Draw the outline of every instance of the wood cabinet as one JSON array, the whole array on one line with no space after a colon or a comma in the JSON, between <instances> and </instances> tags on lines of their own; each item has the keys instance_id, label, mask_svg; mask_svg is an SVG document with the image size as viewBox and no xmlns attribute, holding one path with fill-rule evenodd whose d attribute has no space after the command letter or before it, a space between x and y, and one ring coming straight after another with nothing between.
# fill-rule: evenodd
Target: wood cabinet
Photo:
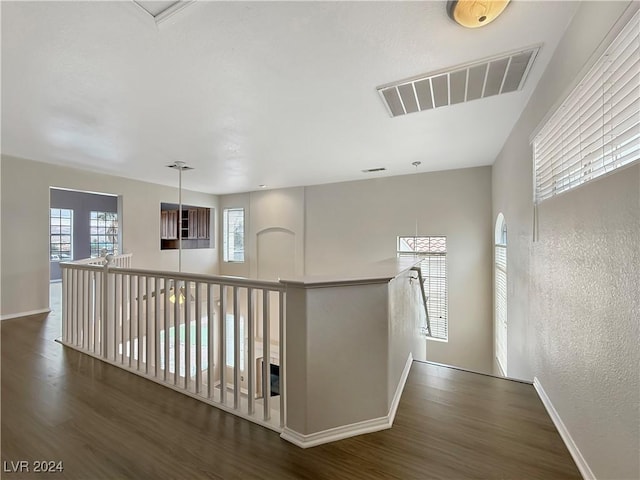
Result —
<instances>
[{"instance_id":1,"label":"wood cabinet","mask_svg":"<svg viewBox=\"0 0 640 480\"><path fill-rule=\"evenodd\" d=\"M180 224L180 216L177 207L170 204L161 204L161 229L160 233L161 243L161 249L174 249L178 248L179 233L182 238L182 248L186 249L197 248L212 248L210 231L211 223L211 208L199 207L183 206L182 215L182 221Z\"/></svg>"},{"instance_id":2,"label":"wood cabinet","mask_svg":"<svg viewBox=\"0 0 640 480\"><path fill-rule=\"evenodd\" d=\"M161 212L161 239L178 239L178 232L177 228L178 224L178 210L166 210Z\"/></svg>"},{"instance_id":3,"label":"wood cabinet","mask_svg":"<svg viewBox=\"0 0 640 480\"><path fill-rule=\"evenodd\" d=\"M198 238L198 209L189 209L187 212L188 223L187 228L187 238L191 239Z\"/></svg>"},{"instance_id":4,"label":"wood cabinet","mask_svg":"<svg viewBox=\"0 0 640 480\"><path fill-rule=\"evenodd\" d=\"M197 239L210 239L210 210L207 208L197 208Z\"/></svg>"}]
</instances>

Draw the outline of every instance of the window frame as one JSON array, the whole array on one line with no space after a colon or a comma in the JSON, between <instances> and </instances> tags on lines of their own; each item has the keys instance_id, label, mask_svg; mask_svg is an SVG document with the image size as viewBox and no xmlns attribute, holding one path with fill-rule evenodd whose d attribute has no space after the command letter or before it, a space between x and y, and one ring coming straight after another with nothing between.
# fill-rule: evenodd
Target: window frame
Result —
<instances>
[{"instance_id":1,"label":"window frame","mask_svg":"<svg viewBox=\"0 0 640 480\"><path fill-rule=\"evenodd\" d=\"M397 237L396 252L397 256L411 256L415 258L423 258L420 265L422 273L429 312L429 316L431 327L431 336L426 337L429 341L448 342L449 337L448 294L448 266L447 235L401 235ZM401 242L405 239L413 240L417 246L419 240L428 240L429 249L420 248L416 250L402 249ZM425 261L429 261L427 267L431 269L431 259L441 258L442 265L435 267L439 269L434 275L430 271L425 272ZM444 249L437 250L433 242L443 241ZM443 335L434 335L434 331L444 331ZM433 315L436 311L440 312L440 317ZM433 293L439 293L438 297L434 299ZM443 275L438 276L441 272Z\"/></svg>"},{"instance_id":2,"label":"window frame","mask_svg":"<svg viewBox=\"0 0 640 480\"><path fill-rule=\"evenodd\" d=\"M49 250L50 254L49 261L52 262L73 261L73 243L74 237L73 233L74 221L74 213L73 209L50 207L49 226ZM60 256L63 250L59 247L63 245L68 245L69 247L68 253L69 257L68 259L62 259ZM54 255L52 247L54 245L58 245L58 259L53 259L53 254ZM62 227L69 227L69 234L63 234L62 232ZM68 218L69 218L69 225L62 225L62 220ZM62 211L69 212L69 217L62 217ZM62 242L62 238L67 236L69 237L69 242ZM53 234L53 227L58 227L60 231ZM54 218L58 220L57 226L52 223ZM58 242L54 242L52 241L54 237L59 238ZM54 216L54 211L57 211L57 215Z\"/></svg>"},{"instance_id":3,"label":"window frame","mask_svg":"<svg viewBox=\"0 0 640 480\"><path fill-rule=\"evenodd\" d=\"M246 259L245 244L246 246L246 218L245 209L242 207L229 207L223 209L222 247L223 255L223 262L228 263L245 263ZM241 218L242 230L242 246L241 259L236 259L235 257L236 253L234 248L233 256L229 254L230 243L235 245L235 241L233 242L229 242L230 235L237 235L237 232L230 232L230 222L229 213L242 212Z\"/></svg>"},{"instance_id":4,"label":"window frame","mask_svg":"<svg viewBox=\"0 0 640 480\"><path fill-rule=\"evenodd\" d=\"M635 12L624 26L618 28L618 33L588 70L578 76L575 86L557 108L553 110L541 125L531 140L533 151L533 181L534 203L539 203L636 163L640 160L640 107L635 101L634 66L640 55L640 12Z\"/></svg>"},{"instance_id":5,"label":"window frame","mask_svg":"<svg viewBox=\"0 0 640 480\"><path fill-rule=\"evenodd\" d=\"M102 249L108 245L112 245L112 249L106 252L115 255L119 254L119 221L117 212L109 212L101 210L91 210L89 214L89 232L90 258L97 258L101 256ZM101 228L115 228L115 232L109 234L105 232L101 233L92 233L94 228L98 229ZM115 242L101 241L100 240L108 237L115 238ZM97 238L98 250L94 252L94 238ZM116 219L107 219L106 215L114 215ZM104 215L105 219L99 224L100 215ZM102 245L106 245L104 247L99 247ZM106 226L110 223L110 226Z\"/></svg>"}]
</instances>

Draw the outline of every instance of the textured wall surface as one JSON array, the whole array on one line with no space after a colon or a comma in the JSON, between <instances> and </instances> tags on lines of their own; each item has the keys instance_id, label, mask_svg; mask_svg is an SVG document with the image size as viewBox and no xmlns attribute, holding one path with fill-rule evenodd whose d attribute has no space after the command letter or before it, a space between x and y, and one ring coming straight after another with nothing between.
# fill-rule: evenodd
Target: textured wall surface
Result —
<instances>
[{"instance_id":1,"label":"textured wall surface","mask_svg":"<svg viewBox=\"0 0 640 480\"><path fill-rule=\"evenodd\" d=\"M397 235L414 235L418 221L418 235L445 235L447 239L447 267L449 304L449 342L428 341L426 359L483 372L492 372L492 267L493 223L491 219L491 167L476 168L436 172L306 187L305 273L312 275L343 271L351 265L361 265L395 256Z\"/></svg>"},{"instance_id":2,"label":"textured wall surface","mask_svg":"<svg viewBox=\"0 0 640 480\"><path fill-rule=\"evenodd\" d=\"M508 372L510 376L530 379L537 377L595 477L601 479L640 479L640 384L639 285L640 259L640 165L633 166L543 202L538 209L539 238L533 242L532 151L530 137L547 114L571 90L582 69L601 54L621 16L628 18L630 2L582 2L531 99L493 167L493 218L503 211L508 227Z\"/></svg>"},{"instance_id":3,"label":"textured wall surface","mask_svg":"<svg viewBox=\"0 0 640 480\"><path fill-rule=\"evenodd\" d=\"M237 264L220 262L221 273L228 275L255 276L259 247L256 241L257 234L265 229L279 227L295 233L295 271L309 275L332 274L396 256L397 235L414 235L418 221L418 235L447 235L447 265L449 304L449 342L428 341L427 359L438 362L490 373L492 369L491 270L493 231L491 216L491 167L481 167L349 182L220 196L220 208L245 207L245 227L248 232L245 245L245 263Z\"/></svg>"},{"instance_id":4,"label":"textured wall surface","mask_svg":"<svg viewBox=\"0 0 640 480\"><path fill-rule=\"evenodd\" d=\"M530 298L534 337L533 369L575 439L589 438L578 445L598 478L640 478L638 463L640 459L640 310L638 304L640 291L640 164L547 201L539 206L539 240L533 244Z\"/></svg>"}]
</instances>

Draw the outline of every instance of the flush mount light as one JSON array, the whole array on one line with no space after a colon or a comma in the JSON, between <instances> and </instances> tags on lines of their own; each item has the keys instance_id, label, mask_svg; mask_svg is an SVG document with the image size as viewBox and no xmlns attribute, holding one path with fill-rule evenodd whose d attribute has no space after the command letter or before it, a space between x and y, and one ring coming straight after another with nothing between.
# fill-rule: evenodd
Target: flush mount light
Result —
<instances>
[{"instance_id":1,"label":"flush mount light","mask_svg":"<svg viewBox=\"0 0 640 480\"><path fill-rule=\"evenodd\" d=\"M477 28L485 25L496 19L505 9L509 3L509 0L484 1L468 0L450 0L447 4L447 10L450 17L459 24L468 28Z\"/></svg>"}]
</instances>

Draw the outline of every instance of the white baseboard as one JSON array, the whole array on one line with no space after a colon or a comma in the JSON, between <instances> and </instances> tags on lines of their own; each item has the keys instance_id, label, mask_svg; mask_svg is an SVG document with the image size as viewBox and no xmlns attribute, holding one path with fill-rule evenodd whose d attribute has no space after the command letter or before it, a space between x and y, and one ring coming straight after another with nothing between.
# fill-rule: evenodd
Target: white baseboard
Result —
<instances>
[{"instance_id":1,"label":"white baseboard","mask_svg":"<svg viewBox=\"0 0 640 480\"><path fill-rule=\"evenodd\" d=\"M575 462L578 469L585 480L597 480L573 439L570 433L563 422L537 377L534 377L533 385L547 411Z\"/></svg>"},{"instance_id":2,"label":"white baseboard","mask_svg":"<svg viewBox=\"0 0 640 480\"><path fill-rule=\"evenodd\" d=\"M41 309L18 313L2 315L0 317L0 321L8 320L16 318L29 316L46 313L50 313L52 311L48 308L43 308L45 309Z\"/></svg>"},{"instance_id":3,"label":"white baseboard","mask_svg":"<svg viewBox=\"0 0 640 480\"><path fill-rule=\"evenodd\" d=\"M391 404L390 410L388 415L389 419L389 428L392 426L404 387L410 371L413 361L413 357L411 352L410 352L406 362L395 392Z\"/></svg>"},{"instance_id":4,"label":"white baseboard","mask_svg":"<svg viewBox=\"0 0 640 480\"><path fill-rule=\"evenodd\" d=\"M363 434L379 431L391 428L394 420L399 403L413 360L412 354L410 353L407 360L390 406L389 413L385 416L345 425L306 435L285 427L280 437L302 448L308 448Z\"/></svg>"},{"instance_id":5,"label":"white baseboard","mask_svg":"<svg viewBox=\"0 0 640 480\"><path fill-rule=\"evenodd\" d=\"M286 427L280 437L302 448L307 448L363 434L370 433L390 428L390 426L387 416L338 427L306 435L297 432Z\"/></svg>"}]
</instances>

